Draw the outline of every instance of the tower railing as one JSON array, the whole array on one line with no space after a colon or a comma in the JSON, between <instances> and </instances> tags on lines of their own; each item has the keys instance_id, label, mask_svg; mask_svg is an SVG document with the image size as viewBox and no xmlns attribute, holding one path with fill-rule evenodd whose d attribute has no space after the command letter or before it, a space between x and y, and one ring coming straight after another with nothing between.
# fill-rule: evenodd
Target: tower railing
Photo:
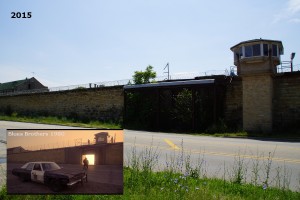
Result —
<instances>
[{"instance_id":1,"label":"tower railing","mask_svg":"<svg viewBox=\"0 0 300 200\"><path fill-rule=\"evenodd\" d=\"M291 61L281 61L281 64L277 66L277 73L291 72Z\"/></svg>"},{"instance_id":2,"label":"tower railing","mask_svg":"<svg viewBox=\"0 0 300 200\"><path fill-rule=\"evenodd\" d=\"M300 64L296 64L296 65L291 62L293 61L281 61L280 65L277 66L277 73L293 72L300 71Z\"/></svg>"}]
</instances>

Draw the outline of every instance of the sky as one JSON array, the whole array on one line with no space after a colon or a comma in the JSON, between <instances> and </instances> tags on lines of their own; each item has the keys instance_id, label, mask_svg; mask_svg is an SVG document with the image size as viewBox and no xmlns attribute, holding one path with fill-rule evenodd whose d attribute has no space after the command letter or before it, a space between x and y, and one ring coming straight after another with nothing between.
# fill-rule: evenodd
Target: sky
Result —
<instances>
[{"instance_id":1,"label":"sky","mask_svg":"<svg viewBox=\"0 0 300 200\"><path fill-rule=\"evenodd\" d=\"M98 0L66 0L62 1L54 0L0 0L0 83L34 77L46 86L53 87L119 80L130 79L135 71L145 70L148 65L153 66L158 76L166 75L164 68L168 62L171 76L180 74L209 72L214 70L223 71L233 66L233 54L229 48L242 41L263 38L261 39L281 40L284 47L284 54L280 60L289 60L291 52L297 52L293 64L300 64L300 0L242 0L238 1L230 0L217 0L213 1L193 0L112 0L108 1ZM13 12L31 12L32 18L11 18Z\"/></svg>"},{"instance_id":2,"label":"sky","mask_svg":"<svg viewBox=\"0 0 300 200\"><path fill-rule=\"evenodd\" d=\"M123 130L8 130L7 137L7 148L11 148L21 146L27 150L36 150L45 149L58 148L72 146L77 146L80 144L87 144L89 139L91 145L94 140L94 134L101 132L108 132L109 138L108 137L109 142L113 136L115 142L123 142Z\"/></svg>"}]
</instances>

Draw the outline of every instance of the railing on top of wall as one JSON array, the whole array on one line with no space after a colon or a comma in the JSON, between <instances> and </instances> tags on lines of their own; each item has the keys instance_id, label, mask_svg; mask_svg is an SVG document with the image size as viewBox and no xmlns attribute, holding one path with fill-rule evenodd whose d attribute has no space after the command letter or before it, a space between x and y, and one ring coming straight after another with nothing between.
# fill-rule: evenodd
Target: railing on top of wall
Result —
<instances>
[{"instance_id":1,"label":"railing on top of wall","mask_svg":"<svg viewBox=\"0 0 300 200\"><path fill-rule=\"evenodd\" d=\"M18 91L4 92L0 92L0 96L12 96L22 94L40 93L61 91L76 90L94 88L108 87L115 86L122 86L130 84L133 84L133 79L126 79L122 80L101 82L82 84L65 86L56 87L52 87L47 89L37 89ZM169 80L191 79L193 79L196 77L203 76L207 76L220 75L229 76L236 75L236 67L230 67L230 70L212 70L204 72L192 73L181 73L170 75ZM168 80L168 76L166 75L164 76L160 76L155 78L154 81L164 81Z\"/></svg>"},{"instance_id":2,"label":"railing on top of wall","mask_svg":"<svg viewBox=\"0 0 300 200\"><path fill-rule=\"evenodd\" d=\"M60 142L51 143L39 144L38 145L24 146L22 147L26 150L25 151L15 152L9 152L12 153L20 153L28 151L46 150L53 149L65 148L72 147L84 146L91 145L95 145L97 141L93 140L87 141L82 138L77 138L73 140L58 141ZM116 142L110 140L108 138L106 144L112 144Z\"/></svg>"},{"instance_id":3,"label":"railing on top of wall","mask_svg":"<svg viewBox=\"0 0 300 200\"><path fill-rule=\"evenodd\" d=\"M292 65L291 61L281 61L280 65L277 66L277 73L293 72L300 71L300 64L293 64L293 68L292 69Z\"/></svg>"},{"instance_id":4,"label":"railing on top of wall","mask_svg":"<svg viewBox=\"0 0 300 200\"><path fill-rule=\"evenodd\" d=\"M124 80L113 81L101 82L91 83L75 85L65 86L55 87L49 88L49 92L60 91L71 90L80 89L97 88L104 87L119 86L126 85L130 82L129 81L133 82L132 81L131 79L126 79Z\"/></svg>"}]
</instances>

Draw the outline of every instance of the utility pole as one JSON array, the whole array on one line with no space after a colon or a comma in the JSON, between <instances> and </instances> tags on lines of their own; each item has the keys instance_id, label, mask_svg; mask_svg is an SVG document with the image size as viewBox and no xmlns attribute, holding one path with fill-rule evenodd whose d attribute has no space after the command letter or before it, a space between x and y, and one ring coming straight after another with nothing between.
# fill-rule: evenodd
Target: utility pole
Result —
<instances>
[{"instance_id":1,"label":"utility pole","mask_svg":"<svg viewBox=\"0 0 300 200\"><path fill-rule=\"evenodd\" d=\"M163 72L166 73L168 74L168 79L166 80L170 80L169 69L169 64L168 62L164 69L164 71L167 67L167 72Z\"/></svg>"}]
</instances>

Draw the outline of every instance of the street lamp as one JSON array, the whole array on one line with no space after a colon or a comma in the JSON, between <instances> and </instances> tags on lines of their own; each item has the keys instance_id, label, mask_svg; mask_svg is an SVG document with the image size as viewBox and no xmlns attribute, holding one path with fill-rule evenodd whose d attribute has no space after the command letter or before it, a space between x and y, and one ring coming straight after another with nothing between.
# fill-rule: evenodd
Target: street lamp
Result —
<instances>
[{"instance_id":1,"label":"street lamp","mask_svg":"<svg viewBox=\"0 0 300 200\"><path fill-rule=\"evenodd\" d=\"M296 53L294 52L292 52L291 55L290 59L291 57L291 72L293 72L293 60L295 56Z\"/></svg>"}]
</instances>

